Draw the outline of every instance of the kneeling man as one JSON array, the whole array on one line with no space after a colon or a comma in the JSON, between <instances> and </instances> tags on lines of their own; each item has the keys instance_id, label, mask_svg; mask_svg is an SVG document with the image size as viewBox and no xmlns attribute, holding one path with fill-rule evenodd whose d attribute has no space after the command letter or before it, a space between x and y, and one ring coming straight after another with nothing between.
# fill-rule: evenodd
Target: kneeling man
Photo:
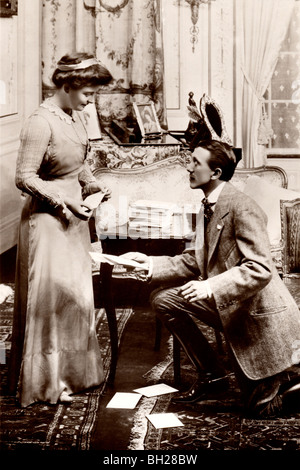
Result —
<instances>
[{"instance_id":1,"label":"kneeling man","mask_svg":"<svg viewBox=\"0 0 300 470\"><path fill-rule=\"evenodd\" d=\"M300 339L300 315L298 307L281 279L272 261L266 225L266 215L252 199L238 190L229 181L235 172L236 160L234 152L227 144L216 141L200 141L192 150L191 162L187 165L191 188L201 188L205 194L197 221L195 236L190 247L181 254L173 257L165 256L149 257L142 253L128 253L124 255L141 263L141 269L147 270L148 279L166 286L153 292L152 305L157 315L166 327L177 339L199 373L199 378L188 391L175 396L174 402L191 403L225 391L228 387L228 378L218 355L210 345L192 317L214 328L223 332L229 349L235 374L243 395L247 411L251 416L270 417L280 412L283 404L288 402L289 398L300 390L300 377L291 379L287 371L293 364L293 344Z\"/></svg>"}]
</instances>

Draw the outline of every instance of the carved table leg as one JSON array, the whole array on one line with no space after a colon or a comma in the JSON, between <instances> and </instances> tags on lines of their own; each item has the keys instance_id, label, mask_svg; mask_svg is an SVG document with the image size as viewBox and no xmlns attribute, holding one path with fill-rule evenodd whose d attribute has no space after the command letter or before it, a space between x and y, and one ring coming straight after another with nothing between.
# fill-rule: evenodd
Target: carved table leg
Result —
<instances>
[{"instance_id":1,"label":"carved table leg","mask_svg":"<svg viewBox=\"0 0 300 470\"><path fill-rule=\"evenodd\" d=\"M111 352L111 364L110 371L108 379L108 384L113 384L115 376L118 358L118 332L116 314L113 296L112 287L112 274L113 266L106 263L102 263L100 271L100 296L102 299L101 305L96 305L104 308L106 312L109 330L110 334Z\"/></svg>"}]
</instances>

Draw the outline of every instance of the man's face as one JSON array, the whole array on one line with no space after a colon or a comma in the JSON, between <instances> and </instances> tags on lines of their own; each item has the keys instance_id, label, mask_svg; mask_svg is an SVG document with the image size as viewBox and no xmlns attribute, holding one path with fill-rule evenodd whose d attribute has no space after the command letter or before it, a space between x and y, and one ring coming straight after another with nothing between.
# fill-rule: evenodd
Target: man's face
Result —
<instances>
[{"instance_id":1,"label":"man's face","mask_svg":"<svg viewBox=\"0 0 300 470\"><path fill-rule=\"evenodd\" d=\"M210 158L210 151L201 147L197 147L193 152L191 156L191 160L187 166L187 171L189 172L190 186L193 189L199 188L203 189L211 184L211 177L215 172L210 168L208 163Z\"/></svg>"}]
</instances>

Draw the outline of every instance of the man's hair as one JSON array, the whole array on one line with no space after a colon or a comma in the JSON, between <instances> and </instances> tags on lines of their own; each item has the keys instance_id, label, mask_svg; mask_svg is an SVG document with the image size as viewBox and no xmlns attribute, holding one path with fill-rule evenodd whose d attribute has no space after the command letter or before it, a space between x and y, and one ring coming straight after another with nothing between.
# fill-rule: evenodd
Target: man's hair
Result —
<instances>
[{"instance_id":1,"label":"man's hair","mask_svg":"<svg viewBox=\"0 0 300 470\"><path fill-rule=\"evenodd\" d=\"M106 85L112 80L112 76L105 66L99 62L100 63L95 64L83 69L63 71L59 69L59 66L74 64L78 64L86 60L94 58L93 55L83 52L74 52L76 53L66 55L61 58L58 63L58 66L55 70L52 76L52 81L57 88L60 88L67 83L72 89L76 90L84 87Z\"/></svg>"},{"instance_id":2,"label":"man's hair","mask_svg":"<svg viewBox=\"0 0 300 470\"><path fill-rule=\"evenodd\" d=\"M210 152L210 156L208 164L212 171L219 167L222 171L220 178L220 180L229 181L232 177L234 173L237 164L237 160L231 146L226 143L214 140L205 140L198 142L196 146L192 147L191 148L192 153L196 148L201 147L209 151Z\"/></svg>"}]
</instances>

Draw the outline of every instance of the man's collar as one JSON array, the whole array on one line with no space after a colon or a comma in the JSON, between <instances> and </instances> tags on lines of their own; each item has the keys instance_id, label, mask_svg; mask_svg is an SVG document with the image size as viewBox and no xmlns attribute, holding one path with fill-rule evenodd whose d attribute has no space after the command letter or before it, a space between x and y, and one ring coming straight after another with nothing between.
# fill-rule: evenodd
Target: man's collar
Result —
<instances>
[{"instance_id":1,"label":"man's collar","mask_svg":"<svg viewBox=\"0 0 300 470\"><path fill-rule=\"evenodd\" d=\"M216 203L223 188L226 183L226 181L225 181L220 184L211 192L207 198L210 203Z\"/></svg>"}]
</instances>

